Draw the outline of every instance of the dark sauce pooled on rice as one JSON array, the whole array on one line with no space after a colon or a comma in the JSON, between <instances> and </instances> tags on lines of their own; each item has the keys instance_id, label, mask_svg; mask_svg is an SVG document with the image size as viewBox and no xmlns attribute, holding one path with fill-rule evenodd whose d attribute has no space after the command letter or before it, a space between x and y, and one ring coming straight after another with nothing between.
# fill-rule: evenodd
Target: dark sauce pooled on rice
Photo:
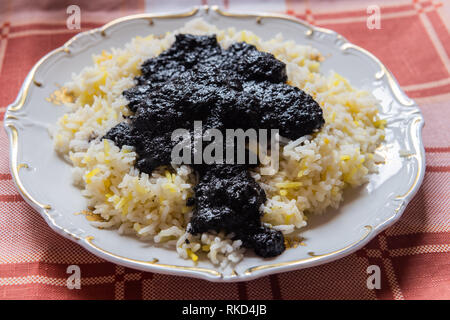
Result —
<instances>
[{"instance_id":1,"label":"dark sauce pooled on rice","mask_svg":"<svg viewBox=\"0 0 450 320\"><path fill-rule=\"evenodd\" d=\"M188 129L193 137L194 121L202 121L203 132L214 127L224 134L226 129L278 129L281 136L291 139L296 139L321 128L324 123L321 108L313 98L298 88L286 84L287 78L285 64L268 53L258 51L254 46L244 43L234 43L227 49L222 49L214 36L197 36L186 34L178 34L173 45L159 56L146 60L141 67L142 75L136 78L137 84L123 93L129 102L128 108L135 114L111 129L104 137L111 140L118 146L128 145L134 147L138 156L136 166L141 172L150 173L159 166L170 165L172 148L179 142L171 140L172 132L178 128ZM188 229L190 233L195 234L215 230L234 234L234 239L242 239L244 247L253 248L256 254L265 257L277 256L285 250L284 238L281 232L262 226L260 206L266 202L266 193L249 173L250 164L216 164L208 165L203 163L191 165L200 178L194 189L195 197L187 200L187 205L195 207Z\"/></svg>"}]
</instances>

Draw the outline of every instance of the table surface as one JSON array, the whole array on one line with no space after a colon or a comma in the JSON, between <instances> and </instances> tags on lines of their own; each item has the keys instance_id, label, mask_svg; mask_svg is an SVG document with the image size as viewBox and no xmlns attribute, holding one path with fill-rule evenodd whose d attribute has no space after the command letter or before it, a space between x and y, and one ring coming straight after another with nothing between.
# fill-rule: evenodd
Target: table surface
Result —
<instances>
[{"instance_id":1,"label":"table surface","mask_svg":"<svg viewBox=\"0 0 450 320\"><path fill-rule=\"evenodd\" d=\"M307 1L249 1L235 0L213 1L104 1L78 1L81 11L81 30L69 30L66 26L66 9L73 1L47 1L40 5L37 1L5 0L0 2L0 117L3 121L6 106L14 100L24 79L31 68L43 55L62 44L77 33L99 26L117 17L135 13L180 10L199 4L220 5L226 9L268 11L288 13L314 24L335 30L354 43L374 53L393 73L406 93L417 101L424 115L426 123L423 133L426 155L426 172L422 186L407 208L400 221L377 237L361 250L340 260L322 266L270 276L247 282L222 284L186 278L141 272L112 264L89 253L76 244L54 233L39 215L19 196L9 173L8 140L4 130L0 129L0 281L0 299L347 299L450 299L450 133L449 129L450 97L450 3L446 1L386 1L340 1L338 6L333 0ZM68 290L67 285L67 267L74 264L81 266L81 289ZM381 289L367 289L367 268L371 265L379 265L381 272ZM369 5L379 3L381 16L381 28L368 30L367 19L373 12Z\"/></svg>"}]
</instances>

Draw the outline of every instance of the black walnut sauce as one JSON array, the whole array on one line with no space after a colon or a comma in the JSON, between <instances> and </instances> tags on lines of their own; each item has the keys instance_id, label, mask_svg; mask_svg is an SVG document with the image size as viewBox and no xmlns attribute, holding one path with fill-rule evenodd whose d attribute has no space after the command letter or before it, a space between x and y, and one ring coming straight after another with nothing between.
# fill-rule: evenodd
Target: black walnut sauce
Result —
<instances>
[{"instance_id":1,"label":"black walnut sauce","mask_svg":"<svg viewBox=\"0 0 450 320\"><path fill-rule=\"evenodd\" d=\"M215 36L197 36L186 34L178 34L172 46L158 56L145 61L141 67L142 75L136 78L137 84L123 93L129 102L128 108L135 114L110 130L104 137L111 140L118 146L128 145L134 147L138 156L135 166L142 172L150 173L157 167L171 164L171 150L179 142L171 140L172 131L179 128L188 129L193 136L194 121L202 121L203 132L211 128L219 129L225 135L225 129L278 129L281 136L291 139L296 139L320 129L324 123L321 107L314 99L299 88L287 85L286 65L271 54L259 51L252 45L244 43L234 43L227 50L220 47ZM266 202L265 192L249 174L250 165L207 164L193 164L193 168L198 174L199 180L194 189L195 197L187 200L187 205L196 206L187 231L196 234L213 230L233 233L235 239L241 239L245 247L253 248L256 254L265 257L277 256L285 250L283 233L262 225L260 206Z\"/></svg>"}]
</instances>

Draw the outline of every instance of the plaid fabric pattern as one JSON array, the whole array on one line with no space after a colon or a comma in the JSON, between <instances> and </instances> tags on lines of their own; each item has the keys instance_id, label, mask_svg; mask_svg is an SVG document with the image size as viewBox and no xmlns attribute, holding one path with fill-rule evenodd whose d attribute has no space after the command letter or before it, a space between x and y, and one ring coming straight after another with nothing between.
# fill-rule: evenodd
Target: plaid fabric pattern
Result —
<instances>
[{"instance_id":1,"label":"plaid fabric pattern","mask_svg":"<svg viewBox=\"0 0 450 320\"><path fill-rule=\"evenodd\" d=\"M39 214L26 204L15 189L8 167L8 140L4 130L0 130L0 271L0 299L346 299L450 299L450 132L448 122L450 95L450 2L441 0L378 0L374 2L381 8L381 29L368 30L366 23L368 15L367 9L374 1L341 1L337 4L331 0L310 1L278 0L168 1L145 0L123 1L31 1L5 0L0 2L0 115L3 122L6 106L14 100L25 77L35 62L49 51L61 45L77 33L103 24L120 16L141 12L172 11L203 4L217 4L229 10L250 10L284 12L305 20L313 24L333 29L347 37L350 41L367 49L380 58L394 74L407 94L419 103L426 120L423 136L427 154L426 173L422 187L409 205L400 221L377 237L363 249L338 261L317 267L270 276L247 282L227 284L210 283L205 281L136 271L112 264L94 256L75 244L51 231ZM66 7L77 3L81 9L81 30L69 30L66 26ZM68 265L77 264L81 269L81 289L69 290L66 285ZM378 265L381 270L381 289L369 290L366 285L368 265Z\"/></svg>"}]
</instances>

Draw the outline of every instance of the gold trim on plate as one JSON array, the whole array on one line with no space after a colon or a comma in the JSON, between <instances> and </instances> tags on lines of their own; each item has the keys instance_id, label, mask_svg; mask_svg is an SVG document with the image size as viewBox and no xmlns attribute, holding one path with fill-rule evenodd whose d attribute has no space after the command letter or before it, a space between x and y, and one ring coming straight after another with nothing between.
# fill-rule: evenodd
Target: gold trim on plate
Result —
<instances>
[{"instance_id":1,"label":"gold trim on plate","mask_svg":"<svg viewBox=\"0 0 450 320\"><path fill-rule=\"evenodd\" d=\"M41 208L44 214L55 228L59 229L76 240L80 239L78 236L67 229L62 227L58 225L54 219L49 213L52 208L50 205L42 203L36 200L26 189L23 185L19 175L20 168L27 168L30 166L25 163L18 163L18 130L13 124L9 123L5 125L10 129L11 135L11 171L13 179L17 187L24 198L30 202Z\"/></svg>"},{"instance_id":2,"label":"gold trim on plate","mask_svg":"<svg viewBox=\"0 0 450 320\"><path fill-rule=\"evenodd\" d=\"M412 123L410 129L411 137L413 142L414 148L416 152L408 155L408 158L415 158L418 164L417 172L413 183L407 191L403 194L395 197L396 200L402 200L409 196L409 195L415 188L419 183L423 168L420 164L423 160L422 156L422 152L420 150L420 144L419 137L414 134L418 129L422 121L422 117L417 117Z\"/></svg>"},{"instance_id":3,"label":"gold trim on plate","mask_svg":"<svg viewBox=\"0 0 450 320\"><path fill-rule=\"evenodd\" d=\"M292 266L303 263L307 261L311 261L316 260L334 255L350 249L354 247L362 241L367 238L373 229L373 227L369 225L364 226L365 230L365 234L359 239L355 242L348 245L343 248L336 250L332 252L318 255L313 252L308 252L309 258L305 258L291 261L262 265L251 267L245 270L244 274L249 275L253 272L268 269L275 268L279 267Z\"/></svg>"},{"instance_id":4,"label":"gold trim on plate","mask_svg":"<svg viewBox=\"0 0 450 320\"><path fill-rule=\"evenodd\" d=\"M8 107L8 111L17 111L21 109L25 103L29 92L30 87L33 82L36 86L41 87L42 83L38 82L34 79L36 72L41 65L47 60L51 57L57 54L62 52L66 52L64 47L60 47L51 52L45 56L36 63L31 70L24 83L18 100L17 100Z\"/></svg>"},{"instance_id":5,"label":"gold trim on plate","mask_svg":"<svg viewBox=\"0 0 450 320\"><path fill-rule=\"evenodd\" d=\"M308 29L305 33L307 35L312 35L316 31L328 34L334 34L335 32L331 30L324 28L313 26L308 23L291 16L282 14L266 13L235 13L227 11L222 10L219 6L215 5L211 7L213 11L222 16L236 18L255 18L256 24L261 24L264 18L274 18L288 21L293 22L299 24Z\"/></svg>"},{"instance_id":6,"label":"gold trim on plate","mask_svg":"<svg viewBox=\"0 0 450 320\"><path fill-rule=\"evenodd\" d=\"M144 265L151 265L159 267L182 270L193 271L202 273L206 273L213 276L221 278L223 277L223 274L213 269L210 269L198 267L191 267L181 266L162 264L158 263L159 259L155 258L151 261L139 260L129 258L117 255L113 253L103 249L97 245L93 244L94 236L89 236L84 239L85 243L106 255L122 260L139 264Z\"/></svg>"},{"instance_id":7,"label":"gold trim on plate","mask_svg":"<svg viewBox=\"0 0 450 320\"><path fill-rule=\"evenodd\" d=\"M386 76L389 85L392 92L400 103L405 106L413 106L415 105L414 101L404 96L401 90L397 84L392 74L391 73L378 58L368 51L358 46L348 42L342 44L340 48L343 52L349 49L353 49L362 53L366 55L376 62L381 69L375 75L375 79L379 80Z\"/></svg>"},{"instance_id":8,"label":"gold trim on plate","mask_svg":"<svg viewBox=\"0 0 450 320\"><path fill-rule=\"evenodd\" d=\"M10 129L11 135L11 165L12 177L13 177L17 187L24 197L37 206L45 210L51 209L51 206L47 204L44 204L38 201L25 189L19 176L19 171L22 166L21 164L18 164L18 132L16 128L13 124L9 123L5 125Z\"/></svg>"},{"instance_id":9,"label":"gold trim on plate","mask_svg":"<svg viewBox=\"0 0 450 320\"><path fill-rule=\"evenodd\" d=\"M100 31L103 36L107 36L106 31L109 28L120 23L132 20L147 19L151 25L154 23L153 19L163 19L178 18L182 18L189 17L195 15L199 12L199 8L196 7L191 10L183 13L177 14L167 14L163 15L153 14L148 14L146 13L127 16L120 18L114 20L97 29L93 29L92 31Z\"/></svg>"}]
</instances>

